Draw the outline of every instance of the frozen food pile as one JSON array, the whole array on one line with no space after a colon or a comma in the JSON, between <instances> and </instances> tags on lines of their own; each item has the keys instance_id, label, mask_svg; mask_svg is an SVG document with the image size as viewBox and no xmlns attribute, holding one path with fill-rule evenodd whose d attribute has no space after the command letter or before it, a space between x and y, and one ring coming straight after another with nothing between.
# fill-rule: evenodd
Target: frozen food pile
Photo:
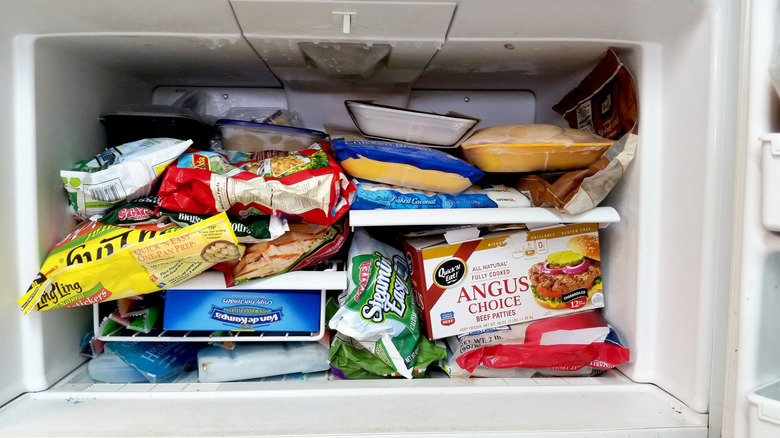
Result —
<instances>
[{"instance_id":1,"label":"frozen food pile","mask_svg":"<svg viewBox=\"0 0 780 438\"><path fill-rule=\"evenodd\" d=\"M81 350L91 359L87 370L94 381L170 383L189 370L204 382L264 379L283 375L301 379L340 378L426 377L436 367L452 377L556 375L592 375L629 360L627 349L600 313L608 300L603 286L597 224L471 228L466 232L426 227L377 231L350 227L348 211L362 209L551 207L573 214L595 207L618 181L635 148L636 98L630 75L611 50L581 85L555 107L571 127L535 124L480 127L481 120L461 114L436 115L360 101L346 101L356 126L325 126L325 132L294 126L295 116L285 109L235 108L207 123L205 118L177 120L176 131L165 130L166 114L115 112L103 116L109 139L106 149L61 171L61 179L77 226L53 248L19 304L24 313L88 305L98 306L96 330L85 337ZM270 290L254 284L261 278L340 264L346 267L346 290ZM131 342L110 340L112 335L149 334L156 330L174 333L319 334L308 341L227 342L215 335L212 342L190 341ZM208 270L224 276L224 287L177 288ZM617 104L608 119L599 118L587 105L604 106L600 98ZM617 79L623 87L604 86Z\"/></svg>"}]
</instances>

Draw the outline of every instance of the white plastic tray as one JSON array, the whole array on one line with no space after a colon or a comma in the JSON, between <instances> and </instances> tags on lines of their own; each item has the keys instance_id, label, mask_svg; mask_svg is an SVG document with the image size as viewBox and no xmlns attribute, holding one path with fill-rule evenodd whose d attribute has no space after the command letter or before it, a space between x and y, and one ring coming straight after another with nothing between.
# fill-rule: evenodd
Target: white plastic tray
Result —
<instances>
[{"instance_id":1,"label":"white plastic tray","mask_svg":"<svg viewBox=\"0 0 780 438\"><path fill-rule=\"evenodd\" d=\"M774 381L747 394L747 398L750 404L749 411L750 411L748 420L749 436L754 437L773 437L780 436L780 381Z\"/></svg>"},{"instance_id":2,"label":"white plastic tray","mask_svg":"<svg viewBox=\"0 0 780 438\"><path fill-rule=\"evenodd\" d=\"M391 140L420 145L439 147L457 147L476 127L481 120L472 117L454 113L438 114L365 102L347 100L345 104L359 131L367 137Z\"/></svg>"}]
</instances>

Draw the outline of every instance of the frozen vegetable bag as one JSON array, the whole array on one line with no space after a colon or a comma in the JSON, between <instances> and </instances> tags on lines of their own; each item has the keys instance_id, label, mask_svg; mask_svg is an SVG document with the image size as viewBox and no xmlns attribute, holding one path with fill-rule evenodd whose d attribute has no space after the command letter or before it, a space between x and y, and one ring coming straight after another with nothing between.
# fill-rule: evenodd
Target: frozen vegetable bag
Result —
<instances>
[{"instance_id":1,"label":"frozen vegetable bag","mask_svg":"<svg viewBox=\"0 0 780 438\"><path fill-rule=\"evenodd\" d=\"M420 330L417 306L412 294L407 263L401 251L374 239L363 228L356 228L348 255L348 288L339 298L340 308L329 321L330 328L357 341L405 378L412 378L416 358L419 352Z\"/></svg>"}]
</instances>

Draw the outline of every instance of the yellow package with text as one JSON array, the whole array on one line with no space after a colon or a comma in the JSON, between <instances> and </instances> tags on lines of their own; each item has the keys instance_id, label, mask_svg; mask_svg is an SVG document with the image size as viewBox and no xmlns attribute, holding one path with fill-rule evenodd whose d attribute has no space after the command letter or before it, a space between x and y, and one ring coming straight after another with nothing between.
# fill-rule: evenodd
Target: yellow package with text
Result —
<instances>
[{"instance_id":1,"label":"yellow package with text","mask_svg":"<svg viewBox=\"0 0 780 438\"><path fill-rule=\"evenodd\" d=\"M126 228L94 222L85 222L68 235L49 253L40 271L25 294L18 301L23 313L27 313L34 308L39 311L86 305L159 291L182 283L220 262L238 260L244 247L239 245L226 214L222 213L198 223L182 228L163 230Z\"/></svg>"}]
</instances>

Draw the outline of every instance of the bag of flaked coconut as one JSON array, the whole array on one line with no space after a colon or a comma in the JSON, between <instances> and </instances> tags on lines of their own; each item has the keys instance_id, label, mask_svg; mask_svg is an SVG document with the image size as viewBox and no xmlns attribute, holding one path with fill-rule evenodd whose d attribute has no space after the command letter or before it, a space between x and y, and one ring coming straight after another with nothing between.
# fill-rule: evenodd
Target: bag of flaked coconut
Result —
<instances>
[{"instance_id":1,"label":"bag of flaked coconut","mask_svg":"<svg viewBox=\"0 0 780 438\"><path fill-rule=\"evenodd\" d=\"M419 352L420 328L417 306L413 296L409 278L409 268L401 251L373 238L363 228L357 228L348 252L348 288L339 298L340 307L328 323L330 328L358 342L403 377L412 378L416 358Z\"/></svg>"}]
</instances>

